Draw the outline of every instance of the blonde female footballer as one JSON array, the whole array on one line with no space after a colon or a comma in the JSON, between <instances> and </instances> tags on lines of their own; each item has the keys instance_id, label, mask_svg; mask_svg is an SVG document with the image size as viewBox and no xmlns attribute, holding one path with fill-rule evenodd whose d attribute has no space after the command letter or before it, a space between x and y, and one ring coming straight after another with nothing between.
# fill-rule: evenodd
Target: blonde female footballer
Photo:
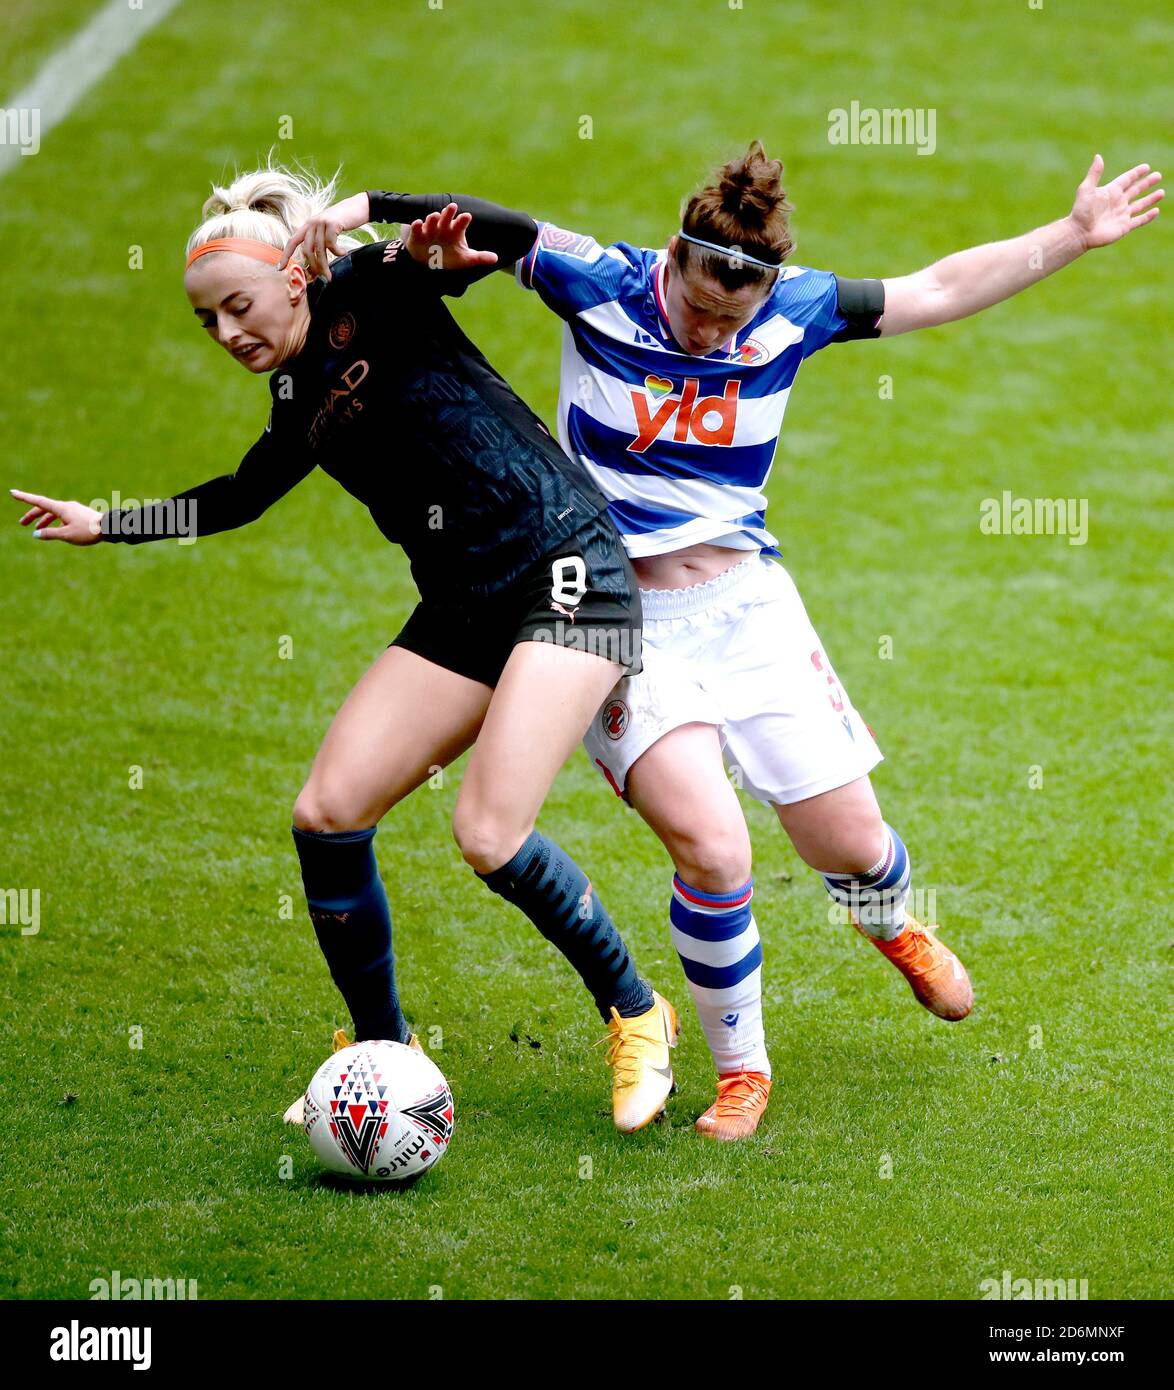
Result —
<instances>
[{"instance_id":1,"label":"blonde female footballer","mask_svg":"<svg viewBox=\"0 0 1174 1390\"><path fill-rule=\"evenodd\" d=\"M475 214L484 250L463 253L459 269L429 269L416 242L333 243L330 252L289 260L281 252L296 227L321 216L334 189L270 167L215 190L187 244L184 287L199 327L248 372L269 375L270 419L236 470L152 507L102 513L80 504L13 490L29 507L21 520L43 540L134 544L175 534L176 517L195 518L195 535L227 531L253 521L318 466L368 507L379 530L408 554L421 600L394 641L361 678L336 715L293 809L293 833L313 926L329 969L351 1012L356 1036L414 1043L396 989L390 913L372 845L378 821L434 771L473 746L454 811L453 830L465 860L491 889L516 905L571 962L609 1025L614 1118L624 1132L640 1128L662 1111L673 1082L669 1052L678 1032L675 1012L638 975L618 932L581 869L534 825L547 790L617 678L640 671L639 590L602 493L459 329L443 302L503 261L514 262L532 245L538 229L529 217L470 201L465 213L439 218L436 235L459 239Z\"/></svg>"}]
</instances>

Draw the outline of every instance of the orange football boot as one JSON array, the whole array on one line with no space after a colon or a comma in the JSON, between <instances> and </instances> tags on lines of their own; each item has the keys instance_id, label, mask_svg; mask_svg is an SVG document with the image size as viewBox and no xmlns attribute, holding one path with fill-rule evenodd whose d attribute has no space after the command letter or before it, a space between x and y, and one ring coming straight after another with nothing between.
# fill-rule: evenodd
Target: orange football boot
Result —
<instances>
[{"instance_id":1,"label":"orange football boot","mask_svg":"<svg viewBox=\"0 0 1174 1390\"><path fill-rule=\"evenodd\" d=\"M923 925L909 915L904 929L894 940L886 941L870 936L853 917L853 924L907 979L917 1000L934 1015L949 1021L959 1021L968 1015L973 1005L973 991L966 969L959 960L934 934L936 927Z\"/></svg>"},{"instance_id":2,"label":"orange football boot","mask_svg":"<svg viewBox=\"0 0 1174 1390\"><path fill-rule=\"evenodd\" d=\"M756 1131L767 1104L772 1083L770 1078L763 1073L754 1071L741 1071L719 1075L717 1097L714 1104L696 1120L695 1127L699 1133L720 1141L732 1141L748 1137Z\"/></svg>"}]
</instances>

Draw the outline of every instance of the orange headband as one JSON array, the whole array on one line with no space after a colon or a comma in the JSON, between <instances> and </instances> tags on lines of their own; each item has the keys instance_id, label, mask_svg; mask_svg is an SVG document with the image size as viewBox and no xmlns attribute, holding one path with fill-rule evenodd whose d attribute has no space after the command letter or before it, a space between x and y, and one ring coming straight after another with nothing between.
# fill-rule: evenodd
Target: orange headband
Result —
<instances>
[{"instance_id":1,"label":"orange headband","mask_svg":"<svg viewBox=\"0 0 1174 1390\"><path fill-rule=\"evenodd\" d=\"M212 240L196 248L189 254L185 268L191 266L193 262L203 255L218 251L230 251L274 265L281 259L282 251L267 243L252 239L230 237Z\"/></svg>"}]
</instances>

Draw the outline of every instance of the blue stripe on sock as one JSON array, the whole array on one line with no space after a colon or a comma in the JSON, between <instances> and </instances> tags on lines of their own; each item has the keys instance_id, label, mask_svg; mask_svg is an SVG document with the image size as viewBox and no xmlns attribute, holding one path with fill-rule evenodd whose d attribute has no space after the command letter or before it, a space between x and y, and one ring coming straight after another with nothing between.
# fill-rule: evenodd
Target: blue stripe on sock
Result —
<instances>
[{"instance_id":1,"label":"blue stripe on sock","mask_svg":"<svg viewBox=\"0 0 1174 1390\"><path fill-rule=\"evenodd\" d=\"M846 901L853 898L872 898L876 896L898 892L908 887L910 875L907 867L905 872L899 880L894 881L888 878L875 883L865 880L842 879L834 880L823 874L828 893L838 901Z\"/></svg>"},{"instance_id":2,"label":"blue stripe on sock","mask_svg":"<svg viewBox=\"0 0 1174 1390\"><path fill-rule=\"evenodd\" d=\"M724 894L711 894L685 883L678 875L674 875L673 885L688 897L694 898L704 905L717 907L740 903L753 890L753 878L740 888Z\"/></svg>"},{"instance_id":3,"label":"blue stripe on sock","mask_svg":"<svg viewBox=\"0 0 1174 1390\"><path fill-rule=\"evenodd\" d=\"M861 888L873 890L882 890L897 885L909 870L908 859L898 856L887 873L875 879L863 877L857 880Z\"/></svg>"},{"instance_id":4,"label":"blue stripe on sock","mask_svg":"<svg viewBox=\"0 0 1174 1390\"><path fill-rule=\"evenodd\" d=\"M723 967L708 966L685 957L680 957L686 977L691 983L706 988L720 990L730 988L739 983L761 966L763 956L761 942L758 942L743 959L731 965Z\"/></svg>"},{"instance_id":5,"label":"blue stripe on sock","mask_svg":"<svg viewBox=\"0 0 1174 1390\"><path fill-rule=\"evenodd\" d=\"M730 940L745 931L752 918L752 910L749 903L725 913L704 912L692 910L675 897L670 901L670 922L682 933L695 939L714 942Z\"/></svg>"},{"instance_id":6,"label":"blue stripe on sock","mask_svg":"<svg viewBox=\"0 0 1174 1390\"><path fill-rule=\"evenodd\" d=\"M831 895L837 897L837 889L847 892L854 890L859 894L879 892L902 886L902 880L911 873L907 850L897 833L886 825L893 847L892 859L888 869L875 875L859 874L860 875L830 873L821 875Z\"/></svg>"}]
</instances>

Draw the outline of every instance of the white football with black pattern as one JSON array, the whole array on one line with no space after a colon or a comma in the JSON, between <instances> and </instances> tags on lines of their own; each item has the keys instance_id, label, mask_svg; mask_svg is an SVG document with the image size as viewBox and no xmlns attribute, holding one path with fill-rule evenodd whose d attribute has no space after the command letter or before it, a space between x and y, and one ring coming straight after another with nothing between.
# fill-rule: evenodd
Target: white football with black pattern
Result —
<instances>
[{"instance_id":1,"label":"white football with black pattern","mask_svg":"<svg viewBox=\"0 0 1174 1390\"><path fill-rule=\"evenodd\" d=\"M333 1054L314 1074L305 1094L304 1129L318 1159L327 1170L358 1180L400 1182L418 1177L444 1156L452 1135L455 1115L452 1093L440 1069L424 1053L397 1042L378 1040L352 1044Z\"/></svg>"}]
</instances>

